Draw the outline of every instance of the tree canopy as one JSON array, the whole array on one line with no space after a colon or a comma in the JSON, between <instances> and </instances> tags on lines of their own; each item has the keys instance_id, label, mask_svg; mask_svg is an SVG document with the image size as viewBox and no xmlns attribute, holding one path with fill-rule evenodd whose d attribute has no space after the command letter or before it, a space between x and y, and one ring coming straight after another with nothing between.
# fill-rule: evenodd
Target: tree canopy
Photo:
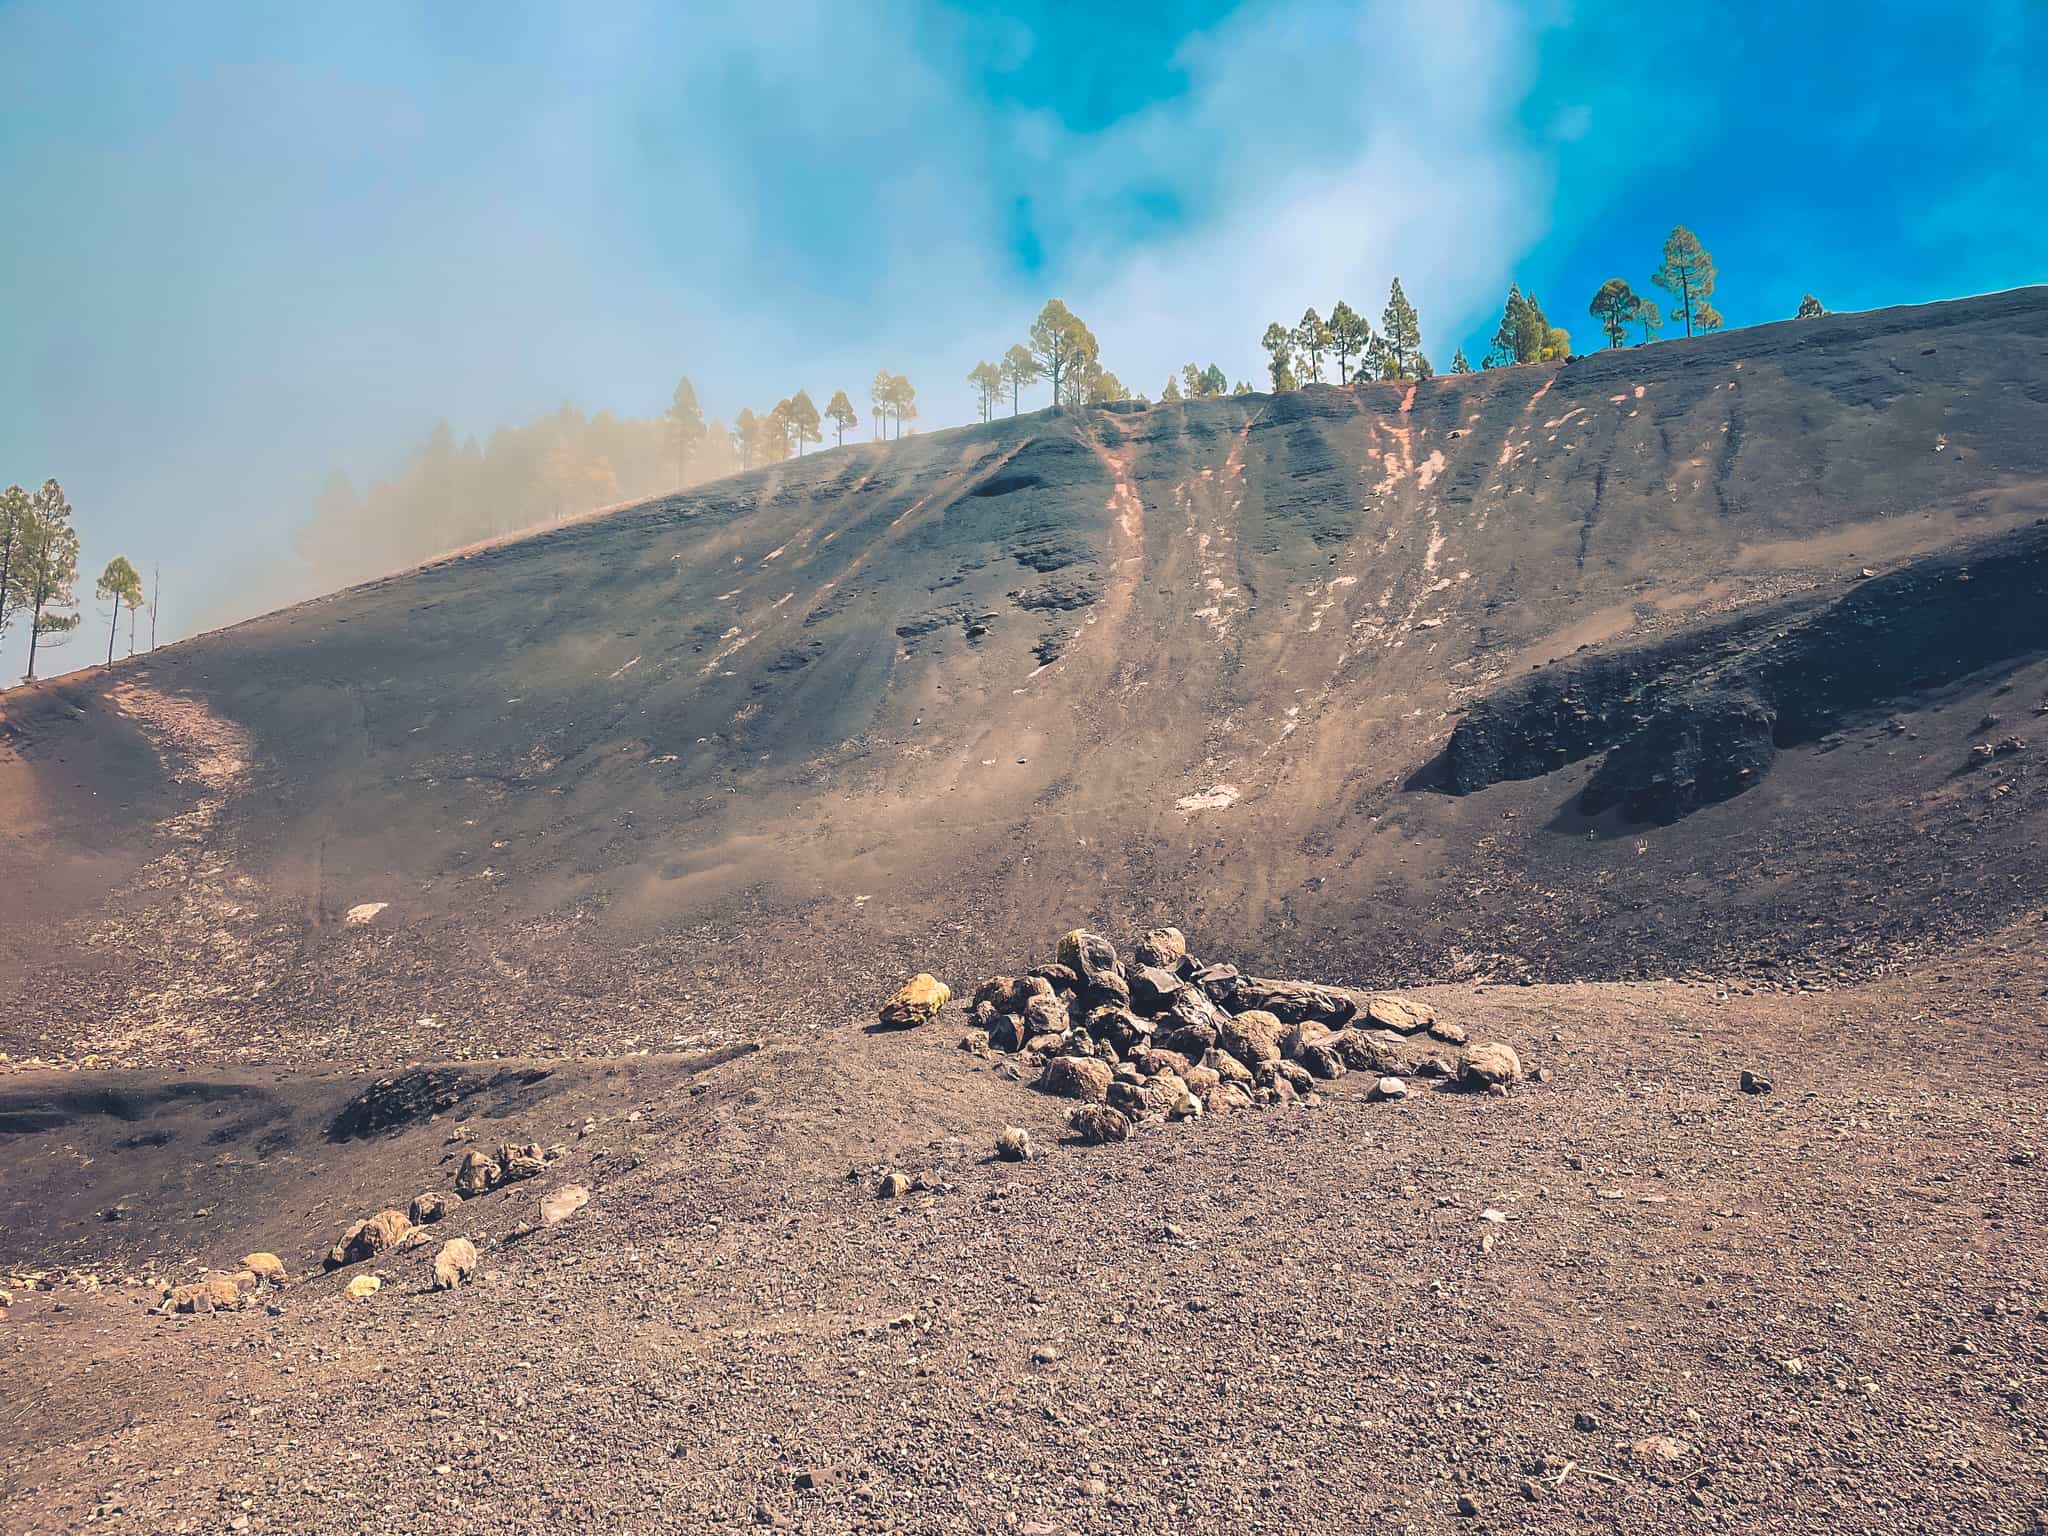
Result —
<instances>
[{"instance_id":1,"label":"tree canopy","mask_svg":"<svg viewBox=\"0 0 2048 1536\"><path fill-rule=\"evenodd\" d=\"M1598 321L1610 347L1618 347L1625 343L1629 326L1634 322L1638 299L1626 281L1617 277L1603 283L1589 304L1589 313Z\"/></svg>"},{"instance_id":2,"label":"tree canopy","mask_svg":"<svg viewBox=\"0 0 2048 1536\"><path fill-rule=\"evenodd\" d=\"M77 534L71 525L72 508L57 481L49 478L32 498L27 532L23 540L24 573L23 604L30 616L30 647L26 677L33 680L37 653L46 636L54 643L80 626L75 589L79 548Z\"/></svg>"},{"instance_id":3,"label":"tree canopy","mask_svg":"<svg viewBox=\"0 0 2048 1536\"><path fill-rule=\"evenodd\" d=\"M1802 298L1795 315L1796 319L1804 319L1822 317L1827 313L1819 300L1812 293L1807 293Z\"/></svg>"}]
</instances>

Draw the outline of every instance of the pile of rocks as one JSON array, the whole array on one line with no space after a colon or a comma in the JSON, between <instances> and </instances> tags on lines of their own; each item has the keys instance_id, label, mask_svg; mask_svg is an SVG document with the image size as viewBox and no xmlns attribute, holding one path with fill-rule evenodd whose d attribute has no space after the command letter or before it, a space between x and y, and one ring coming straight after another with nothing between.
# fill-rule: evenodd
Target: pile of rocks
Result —
<instances>
[{"instance_id":1,"label":"pile of rocks","mask_svg":"<svg viewBox=\"0 0 2048 1536\"><path fill-rule=\"evenodd\" d=\"M1430 1005L1401 996L1247 975L1231 964L1204 964L1190 954L1182 931L1168 927L1146 933L1125 960L1102 935L1076 929L1059 941L1056 960L1020 976L992 976L975 989L965 1050L1013 1055L1034 1068L1042 1091L1082 1101L1069 1120L1076 1137L1089 1144L1122 1141L1136 1123L1184 1120L1313 1098L1319 1084L1359 1071L1374 1075L1376 1100L1403 1099L1412 1077L1490 1093L1505 1093L1523 1077L1515 1050L1497 1042L1469 1043L1462 1027L1441 1019ZM935 984L919 988L926 1000L945 990Z\"/></svg>"}]
</instances>

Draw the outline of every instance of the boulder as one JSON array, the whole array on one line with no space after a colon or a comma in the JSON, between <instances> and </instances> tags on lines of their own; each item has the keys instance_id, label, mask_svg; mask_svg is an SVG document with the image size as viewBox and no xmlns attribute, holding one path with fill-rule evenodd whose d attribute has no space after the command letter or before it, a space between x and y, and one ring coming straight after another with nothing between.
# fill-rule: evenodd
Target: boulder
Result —
<instances>
[{"instance_id":1,"label":"boulder","mask_svg":"<svg viewBox=\"0 0 2048 1536\"><path fill-rule=\"evenodd\" d=\"M1020 1011L1021 999L1015 999L1016 979L1006 975L995 975L983 980L973 993L972 1006L977 1015L985 1007L997 1012Z\"/></svg>"},{"instance_id":2,"label":"boulder","mask_svg":"<svg viewBox=\"0 0 2048 1536\"><path fill-rule=\"evenodd\" d=\"M423 1226L437 1222L442 1219L460 1203L460 1197L440 1192L429 1191L417 1195L411 1203L408 1213L409 1220L415 1226Z\"/></svg>"},{"instance_id":3,"label":"boulder","mask_svg":"<svg viewBox=\"0 0 2048 1536\"><path fill-rule=\"evenodd\" d=\"M1121 1111L1135 1121L1153 1112L1141 1085L1123 1081L1113 1081L1107 1090L1106 1101L1110 1107Z\"/></svg>"},{"instance_id":4,"label":"boulder","mask_svg":"<svg viewBox=\"0 0 2048 1536\"><path fill-rule=\"evenodd\" d=\"M1389 1075L1377 1078L1371 1097L1377 1100L1395 1100L1404 1099L1408 1094L1407 1084L1400 1077Z\"/></svg>"},{"instance_id":5,"label":"boulder","mask_svg":"<svg viewBox=\"0 0 2048 1536\"><path fill-rule=\"evenodd\" d=\"M1070 968L1055 962L1033 967L1030 975L1045 981L1059 994L1075 994L1081 989L1082 983L1080 976Z\"/></svg>"},{"instance_id":6,"label":"boulder","mask_svg":"<svg viewBox=\"0 0 2048 1536\"><path fill-rule=\"evenodd\" d=\"M1131 1005L1131 992L1128 983L1120 973L1112 971L1086 981L1079 994L1089 1006L1110 1005L1127 1008Z\"/></svg>"},{"instance_id":7,"label":"boulder","mask_svg":"<svg viewBox=\"0 0 2048 1536\"><path fill-rule=\"evenodd\" d=\"M876 1199L891 1200L901 1198L911 1190L912 1182L909 1176L899 1171L892 1171L883 1175L878 1182L876 1190Z\"/></svg>"},{"instance_id":8,"label":"boulder","mask_svg":"<svg viewBox=\"0 0 2048 1536\"><path fill-rule=\"evenodd\" d=\"M480 1151L472 1149L465 1156L459 1168L455 1183L456 1192L465 1199L486 1193L500 1183L501 1171L497 1163Z\"/></svg>"},{"instance_id":9,"label":"boulder","mask_svg":"<svg viewBox=\"0 0 2048 1536\"><path fill-rule=\"evenodd\" d=\"M367 1221L357 1221L350 1226L330 1249L324 1260L325 1267L330 1270L342 1267L353 1261L352 1255L358 1239L367 1226Z\"/></svg>"},{"instance_id":10,"label":"boulder","mask_svg":"<svg viewBox=\"0 0 2048 1536\"><path fill-rule=\"evenodd\" d=\"M1002 1052L1013 1053L1022 1049L1030 1037L1028 1029L1022 1016L1014 1013L999 1014L988 1032L988 1041L991 1047Z\"/></svg>"},{"instance_id":11,"label":"boulder","mask_svg":"<svg viewBox=\"0 0 2048 1536\"><path fill-rule=\"evenodd\" d=\"M1188 977L1189 984L1202 992L1221 1009L1234 1012L1241 974L1234 965L1216 964L1197 968Z\"/></svg>"},{"instance_id":12,"label":"boulder","mask_svg":"<svg viewBox=\"0 0 2048 1536\"><path fill-rule=\"evenodd\" d=\"M1027 1038L1040 1035L1058 1035L1067 1033L1071 1027L1071 1019L1067 1005L1049 991L1028 997L1022 1014Z\"/></svg>"},{"instance_id":13,"label":"boulder","mask_svg":"<svg viewBox=\"0 0 2048 1536\"><path fill-rule=\"evenodd\" d=\"M243 1303L243 1292L231 1275L209 1274L198 1281L172 1288L164 1304L167 1310L178 1313L196 1314L239 1309Z\"/></svg>"},{"instance_id":14,"label":"boulder","mask_svg":"<svg viewBox=\"0 0 2048 1536\"><path fill-rule=\"evenodd\" d=\"M1215 1073L1221 1083L1251 1085L1254 1080L1252 1070L1237 1057L1219 1047L1211 1050L1203 1057L1201 1065Z\"/></svg>"},{"instance_id":15,"label":"boulder","mask_svg":"<svg viewBox=\"0 0 2048 1536\"><path fill-rule=\"evenodd\" d=\"M507 1184L540 1176L547 1171L547 1162L544 1153L538 1144L508 1144L499 1149L500 1182Z\"/></svg>"},{"instance_id":16,"label":"boulder","mask_svg":"<svg viewBox=\"0 0 2048 1536\"><path fill-rule=\"evenodd\" d=\"M256 1252L244 1256L241 1261L241 1268L253 1275L258 1284L281 1287L288 1283L288 1274L282 1261L277 1255L267 1252Z\"/></svg>"},{"instance_id":17,"label":"boulder","mask_svg":"<svg viewBox=\"0 0 2048 1536\"><path fill-rule=\"evenodd\" d=\"M1223 1025L1219 1039L1221 1048L1249 1066L1280 1059L1281 1020L1269 1012L1254 1009L1238 1014Z\"/></svg>"},{"instance_id":18,"label":"boulder","mask_svg":"<svg viewBox=\"0 0 2048 1536\"><path fill-rule=\"evenodd\" d=\"M574 1215L588 1204L591 1198L589 1188L579 1184L565 1184L548 1193L539 1201L539 1216L543 1226L556 1225Z\"/></svg>"},{"instance_id":19,"label":"boulder","mask_svg":"<svg viewBox=\"0 0 2048 1536\"><path fill-rule=\"evenodd\" d=\"M1134 956L1139 966L1155 968L1172 972L1187 955L1187 943L1182 931L1175 927L1150 929L1134 946Z\"/></svg>"},{"instance_id":20,"label":"boulder","mask_svg":"<svg viewBox=\"0 0 2048 1536\"><path fill-rule=\"evenodd\" d=\"M1274 1082L1287 1084L1295 1093L1304 1095L1313 1090L1314 1078L1303 1064L1282 1060L1271 1064Z\"/></svg>"},{"instance_id":21,"label":"boulder","mask_svg":"<svg viewBox=\"0 0 2048 1536\"><path fill-rule=\"evenodd\" d=\"M1072 971L1086 988L1103 988L1112 978L1120 988L1123 984L1118 971L1118 957L1112 944L1103 936L1085 930L1075 929L1058 941L1057 961Z\"/></svg>"},{"instance_id":22,"label":"boulder","mask_svg":"<svg viewBox=\"0 0 2048 1536\"><path fill-rule=\"evenodd\" d=\"M951 998L950 988L929 973L919 973L900 986L879 1008L879 1020L885 1027L898 1028L913 1027L931 1021L944 1007Z\"/></svg>"},{"instance_id":23,"label":"boulder","mask_svg":"<svg viewBox=\"0 0 2048 1536\"><path fill-rule=\"evenodd\" d=\"M1087 1019L1087 1030L1092 1037L1113 1048L1120 1057L1126 1056L1150 1039L1152 1025L1127 1009L1111 1005L1103 1005L1091 1011Z\"/></svg>"},{"instance_id":24,"label":"boulder","mask_svg":"<svg viewBox=\"0 0 2048 1536\"><path fill-rule=\"evenodd\" d=\"M1336 1052L1349 1069L1384 1074L1396 1071L1400 1065L1398 1052L1386 1041L1359 1029L1346 1029L1331 1036L1325 1043Z\"/></svg>"},{"instance_id":25,"label":"boulder","mask_svg":"<svg viewBox=\"0 0 2048 1536\"><path fill-rule=\"evenodd\" d=\"M1373 1026L1393 1030L1405 1035L1416 1033L1427 1028L1436 1019L1436 1012L1431 1005L1410 999L1398 994L1383 993L1373 995L1367 1002L1364 1012L1365 1020Z\"/></svg>"},{"instance_id":26,"label":"boulder","mask_svg":"<svg viewBox=\"0 0 2048 1536\"><path fill-rule=\"evenodd\" d=\"M1302 1055L1300 1063L1314 1078L1327 1081L1342 1077L1348 1068L1338 1051L1326 1043L1319 1043L1308 1047Z\"/></svg>"},{"instance_id":27,"label":"boulder","mask_svg":"<svg viewBox=\"0 0 2048 1536\"><path fill-rule=\"evenodd\" d=\"M1465 1054L1460 1069L1460 1082L1466 1087L1475 1089L1506 1088L1521 1080L1522 1071L1518 1056L1509 1046L1495 1041L1475 1045Z\"/></svg>"},{"instance_id":28,"label":"boulder","mask_svg":"<svg viewBox=\"0 0 2048 1536\"><path fill-rule=\"evenodd\" d=\"M411 1223L406 1213L395 1209L386 1209L368 1219L356 1235L351 1247L351 1262L372 1257L402 1243L411 1231Z\"/></svg>"},{"instance_id":29,"label":"boulder","mask_svg":"<svg viewBox=\"0 0 2048 1536\"><path fill-rule=\"evenodd\" d=\"M1334 1039L1334 1033L1328 1026L1312 1021L1297 1022L1286 1031L1281 1040L1282 1055L1289 1060L1301 1060L1306 1050L1312 1046L1329 1044Z\"/></svg>"},{"instance_id":30,"label":"boulder","mask_svg":"<svg viewBox=\"0 0 2048 1536\"><path fill-rule=\"evenodd\" d=\"M987 1029L976 1028L968 1030L962 1037L958 1049L973 1055L985 1057L989 1055L991 1050L990 1034Z\"/></svg>"},{"instance_id":31,"label":"boulder","mask_svg":"<svg viewBox=\"0 0 2048 1536\"><path fill-rule=\"evenodd\" d=\"M1190 1065L1178 1074L1191 1092L1199 1097L1220 1083L1220 1078L1213 1069L1202 1065Z\"/></svg>"},{"instance_id":32,"label":"boulder","mask_svg":"<svg viewBox=\"0 0 2048 1536\"><path fill-rule=\"evenodd\" d=\"M1455 1076L1455 1070L1449 1060L1440 1054L1432 1054L1423 1057L1414 1064L1413 1075L1433 1079L1447 1080Z\"/></svg>"},{"instance_id":33,"label":"boulder","mask_svg":"<svg viewBox=\"0 0 2048 1536\"><path fill-rule=\"evenodd\" d=\"M1032 1155L1028 1130L1020 1127L1006 1127L995 1138L995 1154L999 1160L1014 1162L1029 1161Z\"/></svg>"},{"instance_id":34,"label":"boulder","mask_svg":"<svg viewBox=\"0 0 2048 1536\"><path fill-rule=\"evenodd\" d=\"M382 1283L381 1278L373 1274L362 1274L350 1280L344 1289L344 1294L348 1299L358 1301L363 1300L377 1293L381 1288Z\"/></svg>"},{"instance_id":35,"label":"boulder","mask_svg":"<svg viewBox=\"0 0 2048 1536\"><path fill-rule=\"evenodd\" d=\"M1235 987L1235 1011L1255 1010L1270 1013L1284 1024L1314 1022L1335 1028L1349 1022L1356 1010L1355 1000L1348 992L1307 982L1243 976Z\"/></svg>"},{"instance_id":36,"label":"boulder","mask_svg":"<svg viewBox=\"0 0 2048 1536\"><path fill-rule=\"evenodd\" d=\"M465 1238L455 1238L443 1244L434 1260L434 1289L438 1291L454 1290L474 1276L478 1268L478 1255L472 1242Z\"/></svg>"},{"instance_id":37,"label":"boulder","mask_svg":"<svg viewBox=\"0 0 2048 1536\"><path fill-rule=\"evenodd\" d=\"M1129 978L1129 990L1133 1009L1147 1015L1156 1015L1169 1009L1183 985L1179 977L1169 970L1148 966L1139 966L1132 969Z\"/></svg>"},{"instance_id":38,"label":"boulder","mask_svg":"<svg viewBox=\"0 0 2048 1536\"><path fill-rule=\"evenodd\" d=\"M1121 1111L1103 1104L1090 1104L1075 1110L1069 1120L1071 1130L1079 1140L1088 1145L1098 1145L1122 1142L1129 1137L1131 1126L1129 1118Z\"/></svg>"},{"instance_id":39,"label":"boulder","mask_svg":"<svg viewBox=\"0 0 2048 1536\"><path fill-rule=\"evenodd\" d=\"M1154 1043L1188 1060L1200 1060L1216 1047L1220 1034L1220 1026L1205 1024L1183 1024L1166 1028L1155 1033Z\"/></svg>"},{"instance_id":40,"label":"boulder","mask_svg":"<svg viewBox=\"0 0 2048 1536\"><path fill-rule=\"evenodd\" d=\"M1190 1066L1188 1058L1177 1052L1166 1049L1155 1044L1145 1043L1128 1053L1128 1059L1146 1074L1167 1073L1183 1077Z\"/></svg>"},{"instance_id":41,"label":"boulder","mask_svg":"<svg viewBox=\"0 0 2048 1536\"><path fill-rule=\"evenodd\" d=\"M1098 1103L1105 1103L1114 1073L1106 1062L1072 1055L1054 1057L1048 1062L1039 1082L1041 1090L1060 1096L1086 1100Z\"/></svg>"},{"instance_id":42,"label":"boulder","mask_svg":"<svg viewBox=\"0 0 2048 1536\"><path fill-rule=\"evenodd\" d=\"M1428 1032L1433 1038L1448 1044L1462 1046L1468 1043L1469 1036L1463 1026L1446 1020L1436 1019L1428 1027Z\"/></svg>"}]
</instances>

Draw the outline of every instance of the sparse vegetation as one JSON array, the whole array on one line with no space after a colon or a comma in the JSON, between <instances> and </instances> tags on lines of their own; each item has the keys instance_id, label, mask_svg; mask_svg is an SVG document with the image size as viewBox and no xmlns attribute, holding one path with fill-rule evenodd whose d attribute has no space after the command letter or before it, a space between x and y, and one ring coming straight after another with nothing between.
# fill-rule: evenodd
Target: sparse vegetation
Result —
<instances>
[{"instance_id":1,"label":"sparse vegetation","mask_svg":"<svg viewBox=\"0 0 2048 1536\"><path fill-rule=\"evenodd\" d=\"M1810 292L1802 297L1794 318L1802 319L1823 317L1827 312L1818 299Z\"/></svg>"}]
</instances>

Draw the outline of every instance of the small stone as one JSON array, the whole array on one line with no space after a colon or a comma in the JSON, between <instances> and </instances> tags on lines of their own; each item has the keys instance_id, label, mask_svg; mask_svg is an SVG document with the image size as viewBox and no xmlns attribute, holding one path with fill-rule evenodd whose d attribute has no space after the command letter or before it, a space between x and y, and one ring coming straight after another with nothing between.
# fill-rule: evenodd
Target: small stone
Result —
<instances>
[{"instance_id":1,"label":"small stone","mask_svg":"<svg viewBox=\"0 0 2048 1536\"><path fill-rule=\"evenodd\" d=\"M1745 1068L1740 1074L1739 1087L1744 1094L1761 1095L1772 1093L1775 1084L1769 1079L1764 1078Z\"/></svg>"},{"instance_id":2,"label":"small stone","mask_svg":"<svg viewBox=\"0 0 2048 1536\"><path fill-rule=\"evenodd\" d=\"M434 1288L438 1291L454 1290L473 1276L478 1266L478 1255L472 1242L465 1238L456 1238L445 1243L434 1259Z\"/></svg>"},{"instance_id":3,"label":"small stone","mask_svg":"<svg viewBox=\"0 0 2048 1536\"><path fill-rule=\"evenodd\" d=\"M1540 1485L1532 1479L1524 1479L1520 1485L1520 1493L1527 1500L1531 1502L1539 1502L1543 1496L1543 1491Z\"/></svg>"},{"instance_id":4,"label":"small stone","mask_svg":"<svg viewBox=\"0 0 2048 1536\"><path fill-rule=\"evenodd\" d=\"M460 1197L440 1192L431 1191L418 1194L411 1203L408 1213L409 1218L413 1225L422 1226L441 1221L460 1201Z\"/></svg>"},{"instance_id":5,"label":"small stone","mask_svg":"<svg viewBox=\"0 0 2048 1536\"><path fill-rule=\"evenodd\" d=\"M1055 1346L1048 1344L1040 1344L1033 1348L1031 1357L1034 1364L1047 1365L1058 1362L1062 1357L1061 1351Z\"/></svg>"},{"instance_id":6,"label":"small stone","mask_svg":"<svg viewBox=\"0 0 2048 1536\"><path fill-rule=\"evenodd\" d=\"M552 1191L541 1199L539 1206L540 1219L544 1226L556 1225L574 1215L590 1202L591 1195L589 1189L581 1184L566 1184Z\"/></svg>"},{"instance_id":7,"label":"small stone","mask_svg":"<svg viewBox=\"0 0 2048 1536\"><path fill-rule=\"evenodd\" d=\"M1408 1096L1409 1089L1401 1077L1383 1076L1376 1081L1371 1096L1378 1100L1401 1100Z\"/></svg>"},{"instance_id":8,"label":"small stone","mask_svg":"<svg viewBox=\"0 0 2048 1536\"><path fill-rule=\"evenodd\" d=\"M1459 1495L1457 1502L1457 1510L1460 1515L1467 1518L1476 1517L1480 1511L1479 1501L1472 1495L1467 1493Z\"/></svg>"},{"instance_id":9,"label":"small stone","mask_svg":"<svg viewBox=\"0 0 2048 1536\"><path fill-rule=\"evenodd\" d=\"M1662 1434L1641 1438L1631 1444L1630 1451L1634 1459L1646 1465L1667 1469L1675 1467L1690 1459L1693 1449L1688 1442Z\"/></svg>"},{"instance_id":10,"label":"small stone","mask_svg":"<svg viewBox=\"0 0 2048 1536\"><path fill-rule=\"evenodd\" d=\"M274 1286L282 1286L288 1283L288 1276L283 1262L277 1255L266 1252L257 1252L243 1256L240 1267L254 1276L259 1284Z\"/></svg>"},{"instance_id":11,"label":"small stone","mask_svg":"<svg viewBox=\"0 0 2048 1536\"><path fill-rule=\"evenodd\" d=\"M1020 1127L1006 1127L995 1138L995 1154L1001 1160L1011 1162L1022 1162L1030 1160L1031 1150L1028 1130Z\"/></svg>"},{"instance_id":12,"label":"small stone","mask_svg":"<svg viewBox=\"0 0 2048 1536\"><path fill-rule=\"evenodd\" d=\"M1430 1036L1447 1044L1462 1046L1468 1042L1469 1037L1466 1029L1462 1025L1442 1020L1435 1020L1427 1027Z\"/></svg>"},{"instance_id":13,"label":"small stone","mask_svg":"<svg viewBox=\"0 0 2048 1536\"><path fill-rule=\"evenodd\" d=\"M876 1197L882 1200L900 1199L909 1192L912 1187L910 1177L899 1171L891 1171L882 1176L877 1186Z\"/></svg>"},{"instance_id":14,"label":"small stone","mask_svg":"<svg viewBox=\"0 0 2048 1536\"><path fill-rule=\"evenodd\" d=\"M374 1274L363 1274L355 1277L348 1282L344 1294L348 1299L360 1301L377 1293L381 1288L382 1280Z\"/></svg>"},{"instance_id":15,"label":"small stone","mask_svg":"<svg viewBox=\"0 0 2048 1536\"><path fill-rule=\"evenodd\" d=\"M1599 1431L1601 1424L1597 1417L1593 1413L1583 1410L1574 1413L1573 1428L1577 1431L1583 1433L1593 1433Z\"/></svg>"}]
</instances>

